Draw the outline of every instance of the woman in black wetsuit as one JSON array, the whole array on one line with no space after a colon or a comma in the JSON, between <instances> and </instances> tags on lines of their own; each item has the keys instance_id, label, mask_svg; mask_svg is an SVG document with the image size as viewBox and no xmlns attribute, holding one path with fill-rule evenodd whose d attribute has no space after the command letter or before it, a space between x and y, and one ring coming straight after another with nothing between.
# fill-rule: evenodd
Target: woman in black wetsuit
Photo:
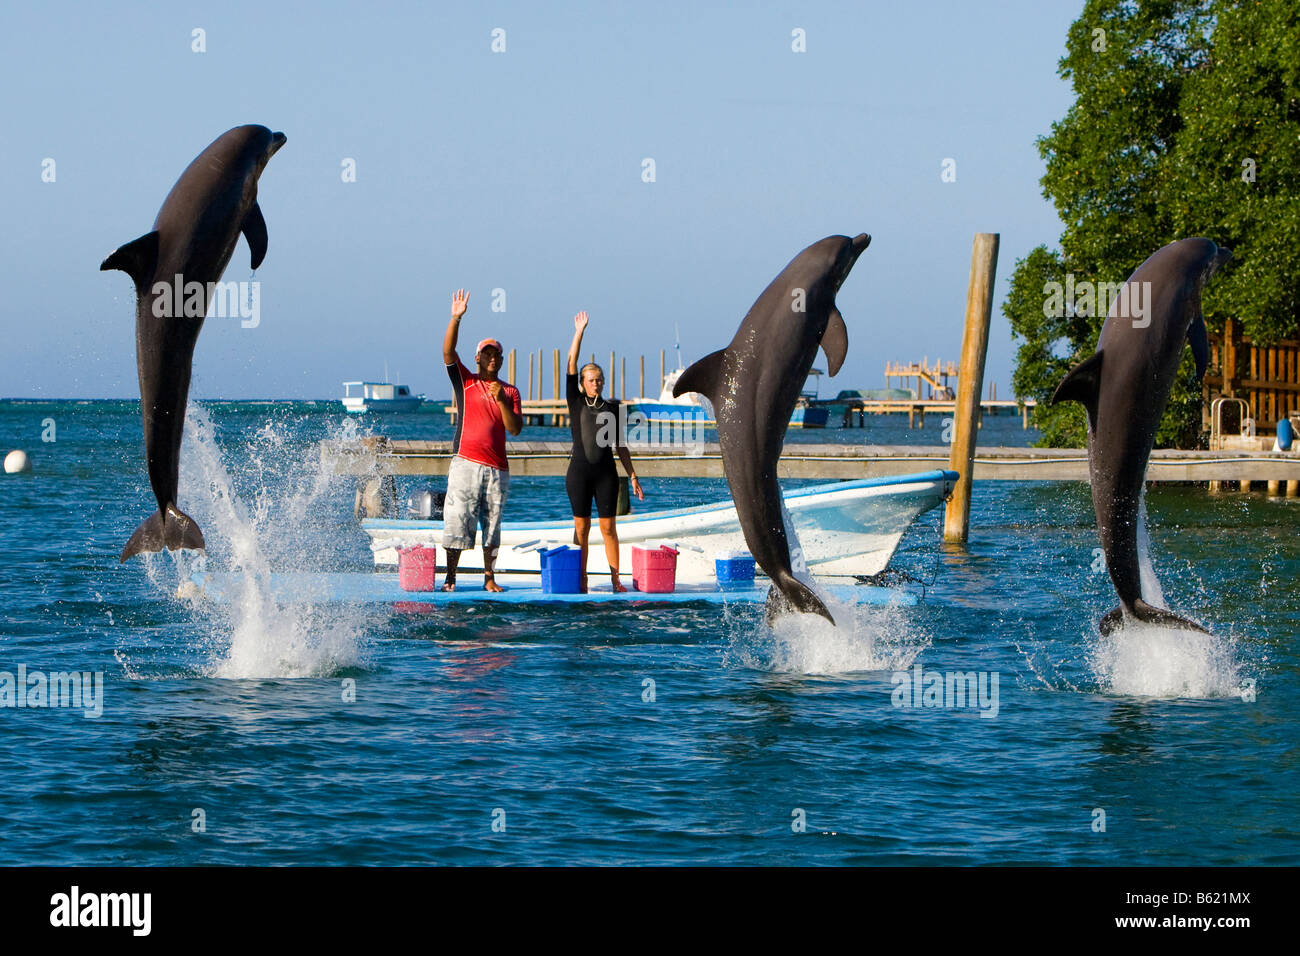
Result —
<instances>
[{"instance_id":1,"label":"woman in black wetsuit","mask_svg":"<svg viewBox=\"0 0 1300 956\"><path fill-rule=\"evenodd\" d=\"M638 499L644 500L644 494L624 443L617 401L602 399L604 376L598 364L585 365L579 377L577 363L588 318L585 311L574 316L575 332L568 358L566 393L573 446L566 476L566 489L571 503L575 529L575 543L581 548L581 591L587 591L587 562L592 500L596 502L599 525L611 574L612 591L619 592L627 590L619 581L619 547L615 523L619 485L613 454L616 450Z\"/></svg>"}]
</instances>

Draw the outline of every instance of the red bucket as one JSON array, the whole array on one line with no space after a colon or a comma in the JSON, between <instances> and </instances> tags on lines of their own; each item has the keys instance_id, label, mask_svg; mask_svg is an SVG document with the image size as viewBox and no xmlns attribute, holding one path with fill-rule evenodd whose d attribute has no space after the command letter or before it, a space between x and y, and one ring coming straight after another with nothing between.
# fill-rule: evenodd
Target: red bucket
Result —
<instances>
[{"instance_id":1,"label":"red bucket","mask_svg":"<svg viewBox=\"0 0 1300 956\"><path fill-rule=\"evenodd\" d=\"M398 549L399 559L399 583L402 590L414 592L427 592L435 590L436 584L437 551L435 547L416 546Z\"/></svg>"},{"instance_id":2,"label":"red bucket","mask_svg":"<svg viewBox=\"0 0 1300 956\"><path fill-rule=\"evenodd\" d=\"M666 545L650 548L634 545L632 549L633 565L633 585L635 590L653 593L672 593L675 588L675 573L678 554L677 550Z\"/></svg>"}]
</instances>

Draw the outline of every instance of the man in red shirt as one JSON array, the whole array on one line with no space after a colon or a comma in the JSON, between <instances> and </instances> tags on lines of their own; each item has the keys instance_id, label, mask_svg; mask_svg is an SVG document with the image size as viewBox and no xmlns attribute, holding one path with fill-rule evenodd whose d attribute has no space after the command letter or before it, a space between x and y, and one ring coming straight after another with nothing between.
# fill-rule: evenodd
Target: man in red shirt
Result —
<instances>
[{"instance_id":1,"label":"man in red shirt","mask_svg":"<svg viewBox=\"0 0 1300 956\"><path fill-rule=\"evenodd\" d=\"M469 294L461 288L453 297L450 321L445 334L443 353L457 408L456 430L444 504L444 547L447 552L447 568L443 590L453 590L461 551L472 548L476 531L481 526L486 591L500 592L504 589L494 581L494 565L500 542L501 513L508 489L509 474L504 433L519 434L522 427L520 394L517 388L498 379L503 357L500 343L490 337L479 342L476 351L477 375L469 370L460 360L456 351L460 321L467 309Z\"/></svg>"}]
</instances>

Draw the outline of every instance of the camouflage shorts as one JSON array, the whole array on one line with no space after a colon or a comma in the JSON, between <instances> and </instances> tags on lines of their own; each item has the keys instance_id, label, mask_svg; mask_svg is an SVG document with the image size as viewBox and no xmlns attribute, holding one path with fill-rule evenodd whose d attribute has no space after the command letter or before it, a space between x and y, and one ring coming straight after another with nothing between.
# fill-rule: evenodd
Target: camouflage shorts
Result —
<instances>
[{"instance_id":1,"label":"camouflage shorts","mask_svg":"<svg viewBox=\"0 0 1300 956\"><path fill-rule=\"evenodd\" d=\"M501 516L509 485L509 472L457 457L453 458L449 467L443 513L444 527L443 548L454 550L468 550L473 548L477 529L482 528L482 547L489 551L498 549L500 544Z\"/></svg>"}]
</instances>

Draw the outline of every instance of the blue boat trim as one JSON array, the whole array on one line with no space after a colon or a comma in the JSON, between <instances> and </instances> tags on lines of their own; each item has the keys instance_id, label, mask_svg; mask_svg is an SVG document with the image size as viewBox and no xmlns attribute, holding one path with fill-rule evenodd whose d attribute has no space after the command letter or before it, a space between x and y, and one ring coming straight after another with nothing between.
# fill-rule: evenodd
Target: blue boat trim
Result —
<instances>
[{"instance_id":1,"label":"blue boat trim","mask_svg":"<svg viewBox=\"0 0 1300 956\"><path fill-rule=\"evenodd\" d=\"M955 482L959 476L957 472L948 470L935 470L908 475L889 476L828 483L792 490L784 495L786 500L851 489L939 482ZM701 514L720 510L732 506L728 501L704 505L621 516L617 520L620 526L632 523ZM378 530L441 530L443 521L433 521L366 518L361 523L363 528ZM510 522L510 527L523 530L540 530L553 529L566 522L553 521Z\"/></svg>"}]
</instances>

